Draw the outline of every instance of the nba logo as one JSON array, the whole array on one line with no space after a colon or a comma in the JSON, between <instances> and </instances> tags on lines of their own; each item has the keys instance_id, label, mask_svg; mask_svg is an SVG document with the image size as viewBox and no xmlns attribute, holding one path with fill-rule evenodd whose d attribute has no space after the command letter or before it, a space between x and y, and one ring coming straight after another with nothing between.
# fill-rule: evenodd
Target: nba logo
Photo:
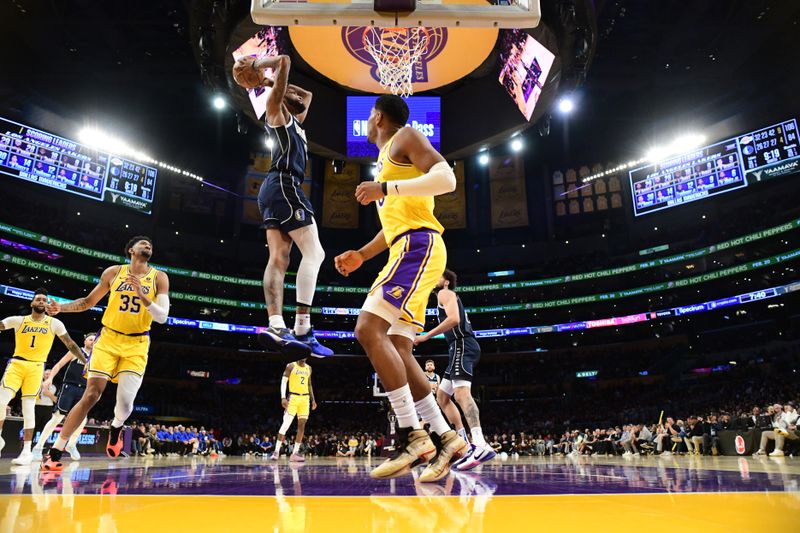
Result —
<instances>
[{"instance_id":1,"label":"nba logo","mask_svg":"<svg viewBox=\"0 0 800 533\"><path fill-rule=\"evenodd\" d=\"M367 120L354 120L353 123L352 134L354 137L367 136Z\"/></svg>"}]
</instances>

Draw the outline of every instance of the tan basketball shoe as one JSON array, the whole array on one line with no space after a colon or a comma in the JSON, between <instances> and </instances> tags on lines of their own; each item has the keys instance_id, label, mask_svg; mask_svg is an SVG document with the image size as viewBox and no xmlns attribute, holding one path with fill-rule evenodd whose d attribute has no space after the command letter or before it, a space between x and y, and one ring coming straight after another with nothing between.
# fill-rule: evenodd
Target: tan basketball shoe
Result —
<instances>
[{"instance_id":1,"label":"tan basketball shoe","mask_svg":"<svg viewBox=\"0 0 800 533\"><path fill-rule=\"evenodd\" d=\"M454 430L450 430L439 437L432 435L435 440L440 440L441 444L437 447L438 451L436 456L425 469L419 477L419 482L435 482L445 477L450 472L450 464L454 461L462 457L469 449L469 444Z\"/></svg>"},{"instance_id":2,"label":"tan basketball shoe","mask_svg":"<svg viewBox=\"0 0 800 533\"><path fill-rule=\"evenodd\" d=\"M398 441L396 451L392 457L375 468L369 475L373 478L386 478L395 475L403 470L428 461L436 454L437 449L427 432L423 429L413 430L409 428L398 428Z\"/></svg>"}]
</instances>

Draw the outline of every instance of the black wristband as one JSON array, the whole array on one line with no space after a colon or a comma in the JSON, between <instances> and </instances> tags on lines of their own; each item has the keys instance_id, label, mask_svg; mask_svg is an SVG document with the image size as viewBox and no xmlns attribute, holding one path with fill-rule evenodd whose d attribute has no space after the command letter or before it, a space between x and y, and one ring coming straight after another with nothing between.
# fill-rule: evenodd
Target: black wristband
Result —
<instances>
[{"instance_id":1,"label":"black wristband","mask_svg":"<svg viewBox=\"0 0 800 533\"><path fill-rule=\"evenodd\" d=\"M384 196L387 196L388 194L388 182L381 182L381 190Z\"/></svg>"}]
</instances>

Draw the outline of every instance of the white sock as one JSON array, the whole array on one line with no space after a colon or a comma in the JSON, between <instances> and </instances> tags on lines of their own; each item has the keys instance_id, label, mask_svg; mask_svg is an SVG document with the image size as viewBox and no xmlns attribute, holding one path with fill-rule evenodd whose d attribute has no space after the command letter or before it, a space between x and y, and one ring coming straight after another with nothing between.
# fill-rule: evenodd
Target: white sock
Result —
<instances>
[{"instance_id":1,"label":"white sock","mask_svg":"<svg viewBox=\"0 0 800 533\"><path fill-rule=\"evenodd\" d=\"M431 430L437 434L442 435L451 429L444 417L433 395L428 393L422 400L415 403L416 410L423 419L430 424Z\"/></svg>"},{"instance_id":2,"label":"white sock","mask_svg":"<svg viewBox=\"0 0 800 533\"><path fill-rule=\"evenodd\" d=\"M483 447L486 447L487 445L483 435L482 428L478 427L472 427L471 430L472 440L475 445Z\"/></svg>"},{"instance_id":3,"label":"white sock","mask_svg":"<svg viewBox=\"0 0 800 533\"><path fill-rule=\"evenodd\" d=\"M280 452L282 445L282 441L280 440L278 440L276 444L274 453L277 457L280 453Z\"/></svg>"},{"instance_id":4,"label":"white sock","mask_svg":"<svg viewBox=\"0 0 800 533\"><path fill-rule=\"evenodd\" d=\"M31 453L31 441L24 441L23 449L22 453Z\"/></svg>"},{"instance_id":5,"label":"white sock","mask_svg":"<svg viewBox=\"0 0 800 533\"><path fill-rule=\"evenodd\" d=\"M62 434L59 434L53 446L55 448L62 451L66 448L67 440L62 437Z\"/></svg>"},{"instance_id":6,"label":"white sock","mask_svg":"<svg viewBox=\"0 0 800 533\"><path fill-rule=\"evenodd\" d=\"M469 442L468 435L467 437L466 429L462 427L462 428L457 430L457 432L464 440Z\"/></svg>"},{"instance_id":7,"label":"white sock","mask_svg":"<svg viewBox=\"0 0 800 533\"><path fill-rule=\"evenodd\" d=\"M301 444L297 442L295 442L292 452L295 454L299 454Z\"/></svg>"},{"instance_id":8,"label":"white sock","mask_svg":"<svg viewBox=\"0 0 800 533\"><path fill-rule=\"evenodd\" d=\"M415 430L421 428L411 392L407 384L397 389L386 393L396 417L399 428L410 428Z\"/></svg>"},{"instance_id":9,"label":"white sock","mask_svg":"<svg viewBox=\"0 0 800 533\"><path fill-rule=\"evenodd\" d=\"M281 329L285 329L286 325L282 315L269 315L269 326L275 328Z\"/></svg>"},{"instance_id":10,"label":"white sock","mask_svg":"<svg viewBox=\"0 0 800 533\"><path fill-rule=\"evenodd\" d=\"M294 333L297 335L306 335L311 328L310 314L306 313L302 314L297 312L295 319Z\"/></svg>"}]
</instances>

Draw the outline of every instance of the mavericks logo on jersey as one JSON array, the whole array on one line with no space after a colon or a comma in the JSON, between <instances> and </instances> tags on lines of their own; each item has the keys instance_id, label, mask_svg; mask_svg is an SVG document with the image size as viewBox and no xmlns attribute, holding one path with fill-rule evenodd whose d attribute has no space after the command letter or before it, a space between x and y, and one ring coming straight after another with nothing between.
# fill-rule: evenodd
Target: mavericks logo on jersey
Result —
<instances>
[{"instance_id":1,"label":"mavericks logo on jersey","mask_svg":"<svg viewBox=\"0 0 800 533\"><path fill-rule=\"evenodd\" d=\"M300 222L304 222L306 218L305 210L303 209L298 209L297 211L296 209L294 216L296 220Z\"/></svg>"}]
</instances>

